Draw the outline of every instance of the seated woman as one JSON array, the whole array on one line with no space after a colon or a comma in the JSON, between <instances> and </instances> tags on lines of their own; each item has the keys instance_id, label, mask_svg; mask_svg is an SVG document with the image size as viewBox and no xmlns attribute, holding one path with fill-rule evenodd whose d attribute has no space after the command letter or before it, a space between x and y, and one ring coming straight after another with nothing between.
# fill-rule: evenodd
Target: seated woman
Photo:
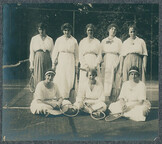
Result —
<instances>
[{"instance_id":1,"label":"seated woman","mask_svg":"<svg viewBox=\"0 0 162 144\"><path fill-rule=\"evenodd\" d=\"M31 104L30 109L33 114L47 114L50 109L50 111L54 109L59 109L59 107L62 103L62 98L60 98L59 92L57 86L53 83L53 79L55 75L55 71L53 70L48 70L45 74L45 80L38 83L36 87L35 93L34 94L34 98ZM61 112L60 113L61 115Z\"/></svg>"},{"instance_id":2,"label":"seated woman","mask_svg":"<svg viewBox=\"0 0 162 144\"><path fill-rule=\"evenodd\" d=\"M110 104L109 109L111 112L112 113L123 113L123 116L135 121L144 121L146 120L146 116L148 113L151 107L150 101L146 100L146 89L145 84L141 81L140 80L140 76L138 67L134 66L132 66L129 71L129 81L124 82L117 102L113 103Z\"/></svg>"},{"instance_id":3,"label":"seated woman","mask_svg":"<svg viewBox=\"0 0 162 144\"><path fill-rule=\"evenodd\" d=\"M84 83L83 87L78 90L78 94L76 98L76 102L73 104L79 108L77 109L83 109L84 112L91 113L95 111L96 112L100 113L105 111L107 107L105 103L105 98L103 92L103 88L102 83L98 81L95 79L97 76L97 70L95 69L89 69L89 70L86 75L88 78L88 80Z\"/></svg>"}]
</instances>

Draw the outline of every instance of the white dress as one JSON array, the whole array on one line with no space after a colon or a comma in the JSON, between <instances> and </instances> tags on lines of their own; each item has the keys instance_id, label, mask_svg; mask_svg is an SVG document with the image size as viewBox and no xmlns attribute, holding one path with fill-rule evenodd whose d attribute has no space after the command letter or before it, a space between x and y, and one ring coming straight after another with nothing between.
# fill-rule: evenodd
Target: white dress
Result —
<instances>
[{"instance_id":1,"label":"white dress","mask_svg":"<svg viewBox=\"0 0 162 144\"><path fill-rule=\"evenodd\" d=\"M79 44L79 61L81 65L81 69L82 68L84 69L88 67L91 68L91 69L96 67L98 70L98 78L100 74L99 65L99 64L101 60L101 53L100 42L99 40L95 38L93 40L92 38L90 42L89 43L89 39L87 38L85 38L81 40ZM79 88L83 86L84 82L87 80L86 73L85 71L81 70L80 71L79 84Z\"/></svg>"},{"instance_id":2,"label":"white dress","mask_svg":"<svg viewBox=\"0 0 162 144\"><path fill-rule=\"evenodd\" d=\"M119 99L124 99L124 104L118 101L114 103L110 104L109 108L112 113L115 113L122 112L122 108L125 104L128 107L134 105L130 110L124 113L124 116L136 121L145 121L146 117L144 114L144 113L148 112L151 107L150 101L146 100L146 89L145 84L141 81L139 81L139 83L132 87L130 84L130 81L125 81L127 82L124 82L122 87L121 92L119 96ZM144 103L140 105L139 104L135 104L139 101L142 101L143 99Z\"/></svg>"},{"instance_id":3,"label":"white dress","mask_svg":"<svg viewBox=\"0 0 162 144\"><path fill-rule=\"evenodd\" d=\"M91 106L93 109L94 110L98 110L96 109L102 108L103 110L104 111L105 111L107 107L105 103L105 97L103 93L103 87L101 82L99 81L97 81L93 89L91 90L88 83L88 80L84 82L84 86L80 89L79 88L78 93L76 98L76 102L73 104L75 105L79 108L83 108L85 107L84 104L85 103L91 104Z\"/></svg>"},{"instance_id":4,"label":"white dress","mask_svg":"<svg viewBox=\"0 0 162 144\"><path fill-rule=\"evenodd\" d=\"M121 49L122 43L122 42L119 38L115 37L111 40L113 41L109 41L109 39L107 38L103 39L101 43L102 49L102 54L104 54L104 62L102 66L102 72L104 88L104 95L106 96L110 96L111 94L112 87L114 80L114 69L118 66L119 62L119 57Z\"/></svg>"},{"instance_id":5,"label":"white dress","mask_svg":"<svg viewBox=\"0 0 162 144\"><path fill-rule=\"evenodd\" d=\"M73 86L75 73L75 66L78 66L78 44L76 39L72 36L69 38L64 37L66 36L62 36L56 39L55 46L52 55L52 63L54 64L57 59L57 55L58 57L58 63L56 67L56 74L54 80L54 81L57 85L61 96L63 98L69 98L69 93Z\"/></svg>"},{"instance_id":6,"label":"white dress","mask_svg":"<svg viewBox=\"0 0 162 144\"><path fill-rule=\"evenodd\" d=\"M33 114L39 114L42 110L46 111L45 110L51 109L52 111L53 107L40 101L39 103L38 100L48 101L49 102L53 103L58 101L59 99L60 98L58 89L56 85L54 84L53 83L53 87L49 89L45 87L44 83L42 80L41 83L40 81L36 87L34 95L34 98L31 104L30 109Z\"/></svg>"}]
</instances>

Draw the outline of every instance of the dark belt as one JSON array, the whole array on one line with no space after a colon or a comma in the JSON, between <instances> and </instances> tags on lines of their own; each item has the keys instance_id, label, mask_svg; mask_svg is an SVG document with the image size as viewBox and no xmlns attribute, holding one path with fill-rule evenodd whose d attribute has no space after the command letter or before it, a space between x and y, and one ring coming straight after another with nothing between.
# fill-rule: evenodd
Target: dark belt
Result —
<instances>
[{"instance_id":1,"label":"dark belt","mask_svg":"<svg viewBox=\"0 0 162 144\"><path fill-rule=\"evenodd\" d=\"M40 49L35 52L42 52L46 53L45 52L50 52L47 50L44 52L43 50Z\"/></svg>"}]
</instances>

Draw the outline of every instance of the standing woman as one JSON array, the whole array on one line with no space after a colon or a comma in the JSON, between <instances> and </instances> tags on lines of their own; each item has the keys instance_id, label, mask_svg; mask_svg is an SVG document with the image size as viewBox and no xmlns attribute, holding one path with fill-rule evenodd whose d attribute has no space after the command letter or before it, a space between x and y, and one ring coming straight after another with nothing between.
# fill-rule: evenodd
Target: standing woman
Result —
<instances>
[{"instance_id":1,"label":"standing woman","mask_svg":"<svg viewBox=\"0 0 162 144\"><path fill-rule=\"evenodd\" d=\"M102 40L101 44L102 48L102 55L104 56L103 61L104 59L104 63L102 65L103 80L104 88L104 95L108 97L108 99L111 95L112 87L113 86L115 71L116 73L119 63L119 57L122 44L122 41L118 38L116 36L117 29L117 25L113 24L110 24L107 29L108 33L108 37Z\"/></svg>"},{"instance_id":2,"label":"standing woman","mask_svg":"<svg viewBox=\"0 0 162 144\"><path fill-rule=\"evenodd\" d=\"M77 73L78 65L78 45L77 41L71 34L72 30L72 26L68 23L66 23L61 26L61 30L63 31L63 35L56 40L54 49L52 55L52 68L55 69L56 69L56 76L54 81L57 85L60 92L61 97L64 98L69 98L69 93L73 86L74 81L75 73ZM57 67L55 66L57 60L58 62Z\"/></svg>"},{"instance_id":3,"label":"standing woman","mask_svg":"<svg viewBox=\"0 0 162 144\"><path fill-rule=\"evenodd\" d=\"M123 81L127 81L129 77L129 69L132 67L130 66L135 66L139 68L140 78L144 83L145 81L145 76L147 60L147 53L146 44L144 40L136 36L136 27L134 25L130 25L132 26L129 26L129 35L130 37L126 40L123 43L121 54L122 57L121 58L120 73L123 74Z\"/></svg>"},{"instance_id":4,"label":"standing woman","mask_svg":"<svg viewBox=\"0 0 162 144\"><path fill-rule=\"evenodd\" d=\"M44 80L44 75L47 70L52 67L51 54L53 48L54 42L53 44L53 39L46 34L46 25L42 22L37 25L37 29L39 33L35 36L32 37L30 45L30 54L29 58L30 62L30 71L33 72L34 76L34 85L36 88L36 86L40 81Z\"/></svg>"},{"instance_id":5,"label":"standing woman","mask_svg":"<svg viewBox=\"0 0 162 144\"><path fill-rule=\"evenodd\" d=\"M81 66L81 68L88 70L88 69L92 69L97 68L98 70L98 76L99 74L99 65L101 60L101 56L100 41L98 39L94 38L94 32L95 28L93 24L87 24L86 27L86 31L87 37L84 38L80 41L79 46L79 59ZM86 75L86 71L80 70L79 87L80 89L83 85L83 84L87 78Z\"/></svg>"}]
</instances>

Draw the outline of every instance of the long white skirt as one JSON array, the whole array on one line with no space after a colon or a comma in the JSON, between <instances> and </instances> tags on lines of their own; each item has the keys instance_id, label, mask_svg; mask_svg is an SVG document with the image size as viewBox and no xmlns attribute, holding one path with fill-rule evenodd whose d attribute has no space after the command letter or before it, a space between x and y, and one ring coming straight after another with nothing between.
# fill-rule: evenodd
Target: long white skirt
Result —
<instances>
[{"instance_id":1,"label":"long white skirt","mask_svg":"<svg viewBox=\"0 0 162 144\"><path fill-rule=\"evenodd\" d=\"M85 60L87 65L88 65L88 67L92 69L96 67L98 65L96 64L97 56L94 54L86 54L84 57ZM86 75L87 72L82 70L80 70L79 80L79 84L78 88L81 88L84 84L87 79L88 79ZM100 73L100 69L101 68L97 67L97 78L96 79L100 80L101 74ZM85 69L85 67L81 65L81 68Z\"/></svg>"},{"instance_id":2,"label":"long white skirt","mask_svg":"<svg viewBox=\"0 0 162 144\"><path fill-rule=\"evenodd\" d=\"M104 64L102 66L102 79L104 87L104 94L105 96L109 96L111 95L112 87L114 80L114 69L118 66L119 62L119 56L115 54L114 54L109 53L105 54L104 60Z\"/></svg>"},{"instance_id":3,"label":"long white skirt","mask_svg":"<svg viewBox=\"0 0 162 144\"><path fill-rule=\"evenodd\" d=\"M73 87L75 71L75 62L74 55L70 53L59 53L58 61L58 65L56 67L56 75L54 79L54 81L58 87L59 93L60 91L60 96L63 98L69 98L69 93L70 91Z\"/></svg>"},{"instance_id":4,"label":"long white skirt","mask_svg":"<svg viewBox=\"0 0 162 144\"><path fill-rule=\"evenodd\" d=\"M34 99L31 104L30 107L30 111L31 109L32 114L41 114L42 112L46 113L44 112L48 112L48 110L53 110L53 107L49 105L42 102L38 102L36 101L38 100ZM62 103L62 105L67 105L71 104L71 102L67 100L63 100ZM58 102L55 100L51 100L51 104L52 102L53 104Z\"/></svg>"},{"instance_id":5,"label":"long white skirt","mask_svg":"<svg viewBox=\"0 0 162 144\"><path fill-rule=\"evenodd\" d=\"M49 110L53 110L53 107L49 105L42 102L40 102L38 103L36 99L34 99L31 104L30 107L30 111L31 109L32 114L41 114L41 112L45 112L44 113L48 111Z\"/></svg>"},{"instance_id":6,"label":"long white skirt","mask_svg":"<svg viewBox=\"0 0 162 144\"><path fill-rule=\"evenodd\" d=\"M106 111L107 107L107 106L104 102L100 101L95 102L93 103L89 100L85 100L82 102L75 103L73 104L79 108L79 109L83 109L84 112L88 113L92 113L92 111L98 111L96 110L101 111L103 112ZM90 104L90 106L91 108L88 107L83 104L86 103Z\"/></svg>"},{"instance_id":7,"label":"long white skirt","mask_svg":"<svg viewBox=\"0 0 162 144\"><path fill-rule=\"evenodd\" d=\"M123 116L135 121L145 121L146 119L146 115L149 111L151 107L151 105L149 101L147 100L146 99L142 105L137 105L135 106L127 112L125 112ZM111 112L112 113L120 113L124 110L122 110L123 106L128 106L126 107L133 105L133 103L131 102L127 102L124 104L119 101L113 103L111 103L109 107L109 109Z\"/></svg>"}]
</instances>

